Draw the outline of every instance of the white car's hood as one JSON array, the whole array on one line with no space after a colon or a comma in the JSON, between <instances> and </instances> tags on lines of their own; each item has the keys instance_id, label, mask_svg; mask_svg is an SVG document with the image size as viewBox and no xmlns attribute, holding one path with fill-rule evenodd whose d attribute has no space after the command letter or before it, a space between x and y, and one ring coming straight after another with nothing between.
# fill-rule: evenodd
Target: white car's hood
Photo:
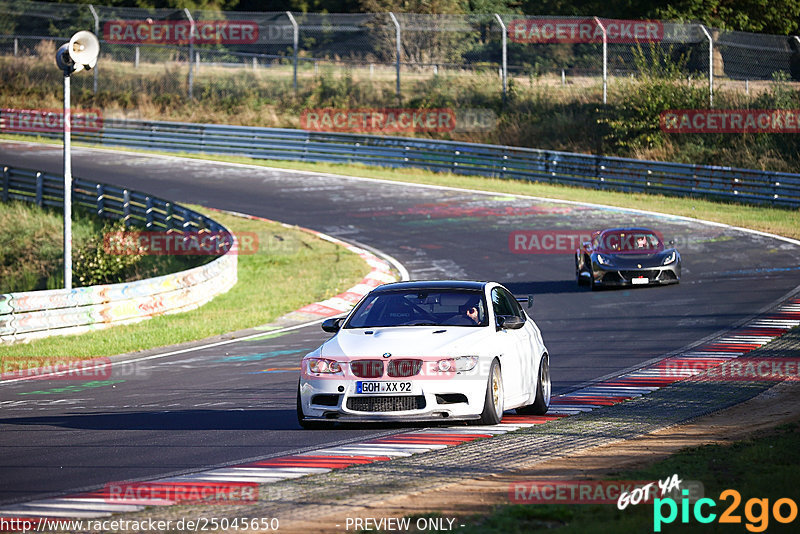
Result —
<instances>
[{"instance_id":1,"label":"white car's hood","mask_svg":"<svg viewBox=\"0 0 800 534\"><path fill-rule=\"evenodd\" d=\"M321 357L379 357L386 353L396 356L414 356L418 357L435 356L458 356L478 353L484 343L492 334L490 328L482 327L426 326L424 327L397 327L365 329L344 329L339 331L336 336L326 342L321 348ZM367 331L374 332L367 335Z\"/></svg>"}]
</instances>

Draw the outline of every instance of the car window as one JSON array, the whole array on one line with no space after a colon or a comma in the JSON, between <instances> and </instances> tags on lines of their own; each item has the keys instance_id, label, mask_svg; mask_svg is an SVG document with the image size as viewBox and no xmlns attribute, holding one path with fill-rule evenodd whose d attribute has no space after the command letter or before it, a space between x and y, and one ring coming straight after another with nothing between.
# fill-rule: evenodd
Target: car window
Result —
<instances>
[{"instance_id":1,"label":"car window","mask_svg":"<svg viewBox=\"0 0 800 534\"><path fill-rule=\"evenodd\" d=\"M501 290L501 291L509 302L513 311L514 315L524 319L525 317L521 306L517 300L512 294L505 290Z\"/></svg>"},{"instance_id":2,"label":"car window","mask_svg":"<svg viewBox=\"0 0 800 534\"><path fill-rule=\"evenodd\" d=\"M611 252L653 252L663 249L663 245L658 236L652 232L646 231L611 231L603 234L594 248L600 250Z\"/></svg>"},{"instance_id":3,"label":"car window","mask_svg":"<svg viewBox=\"0 0 800 534\"><path fill-rule=\"evenodd\" d=\"M513 306L507 295L507 292L503 291L499 288L493 288L491 295L493 308L496 316L508 316L517 315Z\"/></svg>"},{"instance_id":4,"label":"car window","mask_svg":"<svg viewBox=\"0 0 800 534\"><path fill-rule=\"evenodd\" d=\"M367 296L353 313L344 328L366 328L400 326L483 326L488 324L485 302L481 291L461 290L423 290L378 291Z\"/></svg>"}]
</instances>

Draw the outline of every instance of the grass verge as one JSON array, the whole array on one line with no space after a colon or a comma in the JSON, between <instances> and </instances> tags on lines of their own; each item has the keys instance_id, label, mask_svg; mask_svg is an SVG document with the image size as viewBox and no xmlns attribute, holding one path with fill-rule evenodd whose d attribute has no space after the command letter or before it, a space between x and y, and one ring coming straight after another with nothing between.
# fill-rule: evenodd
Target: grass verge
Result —
<instances>
[{"instance_id":1,"label":"grass verge","mask_svg":"<svg viewBox=\"0 0 800 534\"><path fill-rule=\"evenodd\" d=\"M612 478L620 480L663 480L677 473L682 480L703 481L705 497L712 499L717 503L715 508L703 507L703 514L716 513L717 519L709 524L700 524L693 516L693 506L689 506L687 524L681 524L680 502L677 503L679 514L672 524L661 527L663 532L797 532L797 520L783 525L774 519L773 506L776 500L784 498L797 499L796 481L800 474L800 424L794 423L777 427L772 433L725 445L708 445L684 450L642 469L622 472ZM510 534L545 530L562 534L576 533L621 534L653 531L653 505L640 504L621 511L614 505L576 505L520 504L498 507L492 514L471 517L462 522L466 526L458 532L490 534L499 533ZM740 493L741 501L732 512L742 523L725 525L719 523L720 514L733 503L732 498L720 499L720 492L732 488ZM747 504L753 498L770 500L766 510L759 504ZM789 507L784 504L781 514L789 516Z\"/></svg>"},{"instance_id":2,"label":"grass verge","mask_svg":"<svg viewBox=\"0 0 800 534\"><path fill-rule=\"evenodd\" d=\"M0 249L0 293L6 293L63 287L63 215L54 210L40 208L34 204L13 201L0 203ZM73 242L78 249L93 235L101 231L95 220L77 213L73 223Z\"/></svg>"},{"instance_id":3,"label":"grass verge","mask_svg":"<svg viewBox=\"0 0 800 534\"><path fill-rule=\"evenodd\" d=\"M59 356L86 358L119 354L189 341L265 324L306 304L332 296L354 286L370 270L359 257L339 246L320 239L300 229L286 227L278 223L249 220L218 212L209 212L200 206L190 206L198 211L206 213L234 232L255 232L258 236L258 252L239 255L238 282L228 293L221 295L198 309L183 313L161 316L135 324L115 327L81 335L49 338L18 345L0 347L0 366L6 360L22 359L32 365L37 360Z\"/></svg>"},{"instance_id":4,"label":"grass verge","mask_svg":"<svg viewBox=\"0 0 800 534\"><path fill-rule=\"evenodd\" d=\"M42 208L27 201L0 202L0 229L14 229L0 233L0 294L63 288L63 215L61 210L46 207ZM104 250L104 235L109 232L118 232L124 229L122 222L103 219L83 209L76 209L73 213L72 228L73 287L134 281L180 271L204 264L213 259L207 256L123 255L110 254Z\"/></svg>"}]
</instances>

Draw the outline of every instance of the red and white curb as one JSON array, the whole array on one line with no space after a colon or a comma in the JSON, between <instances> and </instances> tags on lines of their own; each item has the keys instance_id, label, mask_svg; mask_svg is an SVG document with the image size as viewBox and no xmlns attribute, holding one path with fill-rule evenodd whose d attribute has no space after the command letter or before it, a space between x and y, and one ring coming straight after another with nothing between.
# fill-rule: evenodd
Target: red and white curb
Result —
<instances>
[{"instance_id":1,"label":"red and white curb","mask_svg":"<svg viewBox=\"0 0 800 534\"><path fill-rule=\"evenodd\" d=\"M493 426L468 426L428 428L359 442L322 448L317 450L143 483L166 487L184 484L209 485L244 483L263 484L331 471L354 465L363 465L450 447L479 439L483 439L611 405L644 395L695 374L693 363L707 369L709 364L719 364L744 355L778 337L800 324L800 299L796 298L780 306L776 311L768 313L720 337L679 355L670 357L648 366L553 398L549 412L544 416L505 415L501 424ZM141 511L147 506L167 506L179 503L175 500L165 499L127 500L111 499L105 490L29 502L0 509L0 519L23 519L36 523L47 518L96 518L118 513ZM688 362L689 373L664 373L665 367L684 368Z\"/></svg>"}]
</instances>

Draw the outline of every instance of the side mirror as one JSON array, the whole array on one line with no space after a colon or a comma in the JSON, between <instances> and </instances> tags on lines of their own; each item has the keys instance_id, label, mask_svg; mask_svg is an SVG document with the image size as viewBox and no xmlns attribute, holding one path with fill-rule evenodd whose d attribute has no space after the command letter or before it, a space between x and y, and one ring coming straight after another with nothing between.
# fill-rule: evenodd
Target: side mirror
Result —
<instances>
[{"instance_id":1,"label":"side mirror","mask_svg":"<svg viewBox=\"0 0 800 534\"><path fill-rule=\"evenodd\" d=\"M499 328L507 329L511 329L513 330L522 328L526 321L516 316L500 316L497 321Z\"/></svg>"},{"instance_id":2,"label":"side mirror","mask_svg":"<svg viewBox=\"0 0 800 534\"><path fill-rule=\"evenodd\" d=\"M668 244L673 247L674 247L675 243L674 239L670 239L672 240L669 240Z\"/></svg>"},{"instance_id":3,"label":"side mirror","mask_svg":"<svg viewBox=\"0 0 800 534\"><path fill-rule=\"evenodd\" d=\"M321 326L322 330L329 333L335 333L339 331L343 322L344 318L338 317L340 318L331 318L324 320Z\"/></svg>"}]
</instances>

